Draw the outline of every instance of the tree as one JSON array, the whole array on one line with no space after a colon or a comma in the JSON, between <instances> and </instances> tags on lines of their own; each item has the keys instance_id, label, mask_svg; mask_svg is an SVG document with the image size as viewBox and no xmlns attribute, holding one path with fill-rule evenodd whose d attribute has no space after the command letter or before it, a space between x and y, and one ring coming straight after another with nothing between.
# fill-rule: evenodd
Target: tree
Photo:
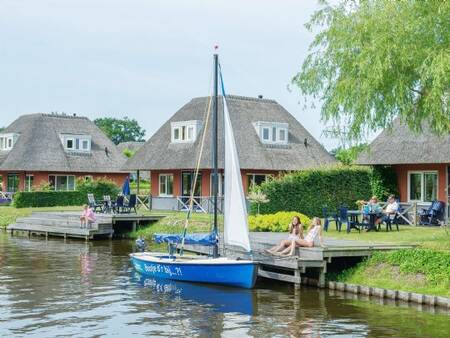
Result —
<instances>
[{"instance_id":1,"label":"tree","mask_svg":"<svg viewBox=\"0 0 450 338\"><path fill-rule=\"evenodd\" d=\"M5 128L6 127L0 127L0 132L2 132Z\"/></svg>"},{"instance_id":2,"label":"tree","mask_svg":"<svg viewBox=\"0 0 450 338\"><path fill-rule=\"evenodd\" d=\"M127 157L128 158L130 158L134 156L136 152L136 151L131 150L127 148L123 150L123 155Z\"/></svg>"},{"instance_id":3,"label":"tree","mask_svg":"<svg viewBox=\"0 0 450 338\"><path fill-rule=\"evenodd\" d=\"M398 1L366 0L342 0L335 6L321 0L321 8L313 14L306 26L310 31L319 31L310 46L310 52L307 56L299 73L292 79L292 83L307 97L320 100L322 104L321 116L323 121L332 125L332 129L338 132L343 130L347 139L360 140L371 131L392 126L393 121L397 116L413 130L420 131L423 123L429 124L432 130L438 134L448 133L450 129L450 112L449 108L450 86L450 1L435 0L423 1L410 0Z\"/></svg>"},{"instance_id":4,"label":"tree","mask_svg":"<svg viewBox=\"0 0 450 338\"><path fill-rule=\"evenodd\" d=\"M116 144L124 142L135 141L144 141L145 130L141 128L136 120L125 117L123 119L119 119L106 117L107 118L99 118L94 120L94 123Z\"/></svg>"},{"instance_id":5,"label":"tree","mask_svg":"<svg viewBox=\"0 0 450 338\"><path fill-rule=\"evenodd\" d=\"M367 148L367 144L364 143L346 148L341 146L334 149L330 152L335 158L343 164L346 165L350 165L354 163L358 156L363 150Z\"/></svg>"}]
</instances>

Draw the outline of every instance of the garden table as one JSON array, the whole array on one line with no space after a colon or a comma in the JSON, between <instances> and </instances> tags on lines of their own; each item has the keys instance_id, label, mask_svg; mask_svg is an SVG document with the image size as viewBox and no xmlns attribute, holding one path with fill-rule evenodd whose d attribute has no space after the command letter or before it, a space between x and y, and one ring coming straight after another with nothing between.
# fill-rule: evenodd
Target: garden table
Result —
<instances>
[{"instance_id":1,"label":"garden table","mask_svg":"<svg viewBox=\"0 0 450 338\"><path fill-rule=\"evenodd\" d=\"M373 230L377 230L375 222L376 222L377 217L381 217L381 213L377 212L373 212L365 213L361 210L349 210L348 213L349 216L351 221L355 222L357 224L363 224L357 220L360 215L363 216L367 216L369 217L369 221L367 229L369 231Z\"/></svg>"}]
</instances>

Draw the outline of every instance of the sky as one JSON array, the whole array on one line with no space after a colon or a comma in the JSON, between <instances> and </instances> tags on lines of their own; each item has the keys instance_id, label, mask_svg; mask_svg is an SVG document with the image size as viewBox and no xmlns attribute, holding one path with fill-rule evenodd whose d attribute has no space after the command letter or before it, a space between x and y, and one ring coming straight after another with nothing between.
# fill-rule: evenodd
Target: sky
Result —
<instances>
[{"instance_id":1,"label":"sky","mask_svg":"<svg viewBox=\"0 0 450 338\"><path fill-rule=\"evenodd\" d=\"M145 130L147 139L182 106L194 97L209 95L213 48L215 44L219 45L219 52L227 90L230 94L275 99L300 121L326 148L332 149L338 142L323 135L324 124L320 120L320 103L313 109L304 105L304 99L296 88L288 89L291 79L299 70L314 36L303 26L318 7L317 0L245 0L39 0L0 0L0 126L6 126L22 114L37 112L62 112L95 118L108 116L120 118L126 116L136 119Z\"/></svg>"}]
</instances>

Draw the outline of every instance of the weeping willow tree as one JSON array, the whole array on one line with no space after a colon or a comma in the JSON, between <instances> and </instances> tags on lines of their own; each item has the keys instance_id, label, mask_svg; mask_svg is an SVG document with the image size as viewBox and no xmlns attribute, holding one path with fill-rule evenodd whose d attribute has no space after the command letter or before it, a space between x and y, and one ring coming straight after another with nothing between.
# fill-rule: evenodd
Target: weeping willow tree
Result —
<instances>
[{"instance_id":1,"label":"weeping willow tree","mask_svg":"<svg viewBox=\"0 0 450 338\"><path fill-rule=\"evenodd\" d=\"M394 119L398 117L413 130L420 131L425 121L436 134L448 133L450 129L449 101L450 91L450 1L439 0L417 1L413 0L393 1L376 0L356 1L341 0L338 4L332 5L325 1L321 1L320 9L314 13L306 27L316 34L301 69L291 82L309 99L322 101L322 119L336 135L344 131L348 140L359 140L369 132L391 126Z\"/></svg>"}]
</instances>

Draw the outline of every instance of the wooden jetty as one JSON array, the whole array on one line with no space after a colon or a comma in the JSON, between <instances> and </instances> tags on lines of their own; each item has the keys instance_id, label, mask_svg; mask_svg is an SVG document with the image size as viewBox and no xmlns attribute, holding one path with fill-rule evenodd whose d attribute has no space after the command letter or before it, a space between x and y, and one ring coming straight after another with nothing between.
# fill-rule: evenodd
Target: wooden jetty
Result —
<instances>
[{"instance_id":1,"label":"wooden jetty","mask_svg":"<svg viewBox=\"0 0 450 338\"><path fill-rule=\"evenodd\" d=\"M289 257L280 257L264 253L264 250L269 248L286 238L286 233L276 233L254 232L250 234L250 239L253 251L253 259L259 262L258 274L260 277L292 283L299 285L303 276L311 276L316 279L319 287L325 286L325 276L327 272L332 265L338 265L342 264L342 260L367 257L377 251L382 251L395 250L415 247L412 245L401 245L389 243L376 243L353 240L346 240L325 238L325 247L301 248L297 249L295 256ZM220 254L225 254L228 256L247 258L244 253L236 251L231 248L225 248L221 247L219 250ZM185 250L202 254L210 254L209 249L199 246L187 245Z\"/></svg>"},{"instance_id":2,"label":"wooden jetty","mask_svg":"<svg viewBox=\"0 0 450 338\"><path fill-rule=\"evenodd\" d=\"M154 222L166 216L163 215L147 215L147 216L130 213L131 214L96 214L97 221L88 229L84 228L80 228L80 212L33 212L27 217L17 218L15 223L7 226L7 230L13 235L16 232L26 232L29 236L33 235L56 236L67 238L83 238L87 240L98 238L112 238L115 232L120 231L124 226L133 232L140 223Z\"/></svg>"}]
</instances>

